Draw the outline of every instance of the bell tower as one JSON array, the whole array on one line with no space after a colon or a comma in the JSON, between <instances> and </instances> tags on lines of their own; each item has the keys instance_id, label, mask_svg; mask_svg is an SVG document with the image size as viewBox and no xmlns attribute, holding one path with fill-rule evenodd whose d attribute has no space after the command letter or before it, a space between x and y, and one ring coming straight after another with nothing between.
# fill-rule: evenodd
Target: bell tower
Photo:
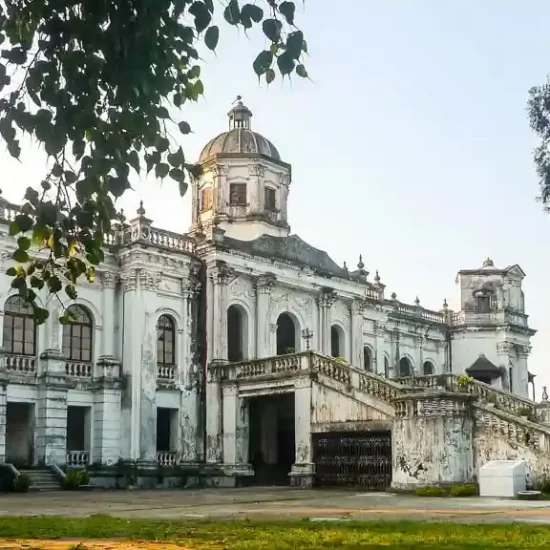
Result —
<instances>
[{"instance_id":1,"label":"bell tower","mask_svg":"<svg viewBox=\"0 0 550 550\"><path fill-rule=\"evenodd\" d=\"M288 194L291 181L291 166L282 160L276 146L262 135L253 131L251 125L252 113L239 95L228 114L229 130L212 139L204 148L199 160L203 170L201 176L192 182L193 203L192 232L201 232L207 235L215 228L223 229L226 236L245 241L253 240L265 234L276 236L288 236L290 229L287 219Z\"/></svg>"}]
</instances>

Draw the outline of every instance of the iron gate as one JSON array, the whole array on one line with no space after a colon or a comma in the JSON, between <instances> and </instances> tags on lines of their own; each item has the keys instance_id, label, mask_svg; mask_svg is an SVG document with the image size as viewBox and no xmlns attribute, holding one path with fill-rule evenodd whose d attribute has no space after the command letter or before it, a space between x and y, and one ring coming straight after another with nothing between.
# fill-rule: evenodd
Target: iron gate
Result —
<instances>
[{"instance_id":1,"label":"iron gate","mask_svg":"<svg viewBox=\"0 0 550 550\"><path fill-rule=\"evenodd\" d=\"M338 433L314 434L314 460L316 467L316 485L321 486L357 486L370 490L387 490L391 483L392 464L391 453L391 432L382 432L380 433Z\"/></svg>"}]
</instances>

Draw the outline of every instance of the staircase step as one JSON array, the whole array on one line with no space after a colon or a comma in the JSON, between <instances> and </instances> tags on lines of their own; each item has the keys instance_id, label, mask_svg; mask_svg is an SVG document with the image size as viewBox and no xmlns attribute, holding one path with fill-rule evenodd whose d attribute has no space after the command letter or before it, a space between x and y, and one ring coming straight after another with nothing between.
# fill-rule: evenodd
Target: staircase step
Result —
<instances>
[{"instance_id":1,"label":"staircase step","mask_svg":"<svg viewBox=\"0 0 550 550\"><path fill-rule=\"evenodd\" d=\"M61 484L53 472L47 469L21 469L19 473L29 476L31 483L30 490L34 492L57 491L61 490Z\"/></svg>"}]
</instances>

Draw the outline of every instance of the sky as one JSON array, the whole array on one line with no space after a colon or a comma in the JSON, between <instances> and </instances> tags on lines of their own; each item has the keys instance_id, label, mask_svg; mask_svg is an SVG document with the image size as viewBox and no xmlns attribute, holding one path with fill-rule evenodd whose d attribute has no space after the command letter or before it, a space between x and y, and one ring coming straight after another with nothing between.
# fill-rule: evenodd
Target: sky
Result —
<instances>
[{"instance_id":1,"label":"sky","mask_svg":"<svg viewBox=\"0 0 550 550\"><path fill-rule=\"evenodd\" d=\"M550 296L547 285L550 257L547 252L550 218L536 201L538 185L531 155L537 141L529 126L526 111L529 87L543 83L550 72L550 35L545 24L550 18L550 3L545 0L462 0L458 2L435 0L313 0L298 4L297 22L307 37L309 53L306 63L311 79L277 80L269 86L259 85L251 67L255 56L266 45L259 28L246 34L224 24L216 55L205 51L202 60L205 97L173 116L189 121L194 132L180 139L188 160L196 160L205 142L227 128L227 112L238 94L254 114L252 127L273 141L293 170L288 216L293 231L311 244L328 252L334 260L354 268L361 253L367 268L373 275L377 268L389 295L395 291L399 300L412 303L417 295L423 306L439 310L445 297L451 307L459 306L455 277L458 270L478 268L488 255L498 268L518 263L527 274L524 285L529 323L539 331L533 340L530 370L537 375L538 393L550 380L546 358L550 353ZM175 184L148 179L134 182L134 189L119 201L130 218L142 198L148 216L160 227L185 233L190 223L190 195L180 198ZM19 202L27 185L38 185L45 171L45 155L27 141L19 164L0 145L1 187L5 198Z\"/></svg>"}]
</instances>

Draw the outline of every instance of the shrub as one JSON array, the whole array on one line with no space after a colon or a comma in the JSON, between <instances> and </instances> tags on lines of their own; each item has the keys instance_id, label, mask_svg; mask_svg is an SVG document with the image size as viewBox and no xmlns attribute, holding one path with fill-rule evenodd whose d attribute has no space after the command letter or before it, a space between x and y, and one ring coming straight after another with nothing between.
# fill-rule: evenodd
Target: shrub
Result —
<instances>
[{"instance_id":1,"label":"shrub","mask_svg":"<svg viewBox=\"0 0 550 550\"><path fill-rule=\"evenodd\" d=\"M478 487L474 484L465 484L463 485L453 485L450 490L450 495L454 497L459 497L478 496Z\"/></svg>"},{"instance_id":2,"label":"shrub","mask_svg":"<svg viewBox=\"0 0 550 550\"><path fill-rule=\"evenodd\" d=\"M78 490L81 486L89 484L89 476L86 470L70 470L67 474L63 482L63 490Z\"/></svg>"},{"instance_id":3,"label":"shrub","mask_svg":"<svg viewBox=\"0 0 550 550\"><path fill-rule=\"evenodd\" d=\"M443 488L436 486L431 486L427 487L423 487L416 490L416 496L423 497L441 497L446 496L447 492Z\"/></svg>"},{"instance_id":4,"label":"shrub","mask_svg":"<svg viewBox=\"0 0 550 550\"><path fill-rule=\"evenodd\" d=\"M295 352L295 348L293 347L286 347L283 352L283 354L294 354Z\"/></svg>"},{"instance_id":5,"label":"shrub","mask_svg":"<svg viewBox=\"0 0 550 550\"><path fill-rule=\"evenodd\" d=\"M31 478L26 474L21 474L14 479L14 491L22 493L28 492L32 482Z\"/></svg>"},{"instance_id":6,"label":"shrub","mask_svg":"<svg viewBox=\"0 0 550 550\"><path fill-rule=\"evenodd\" d=\"M456 386L458 390L466 391L473 383L473 379L470 377L466 375L461 375L456 382Z\"/></svg>"}]
</instances>

